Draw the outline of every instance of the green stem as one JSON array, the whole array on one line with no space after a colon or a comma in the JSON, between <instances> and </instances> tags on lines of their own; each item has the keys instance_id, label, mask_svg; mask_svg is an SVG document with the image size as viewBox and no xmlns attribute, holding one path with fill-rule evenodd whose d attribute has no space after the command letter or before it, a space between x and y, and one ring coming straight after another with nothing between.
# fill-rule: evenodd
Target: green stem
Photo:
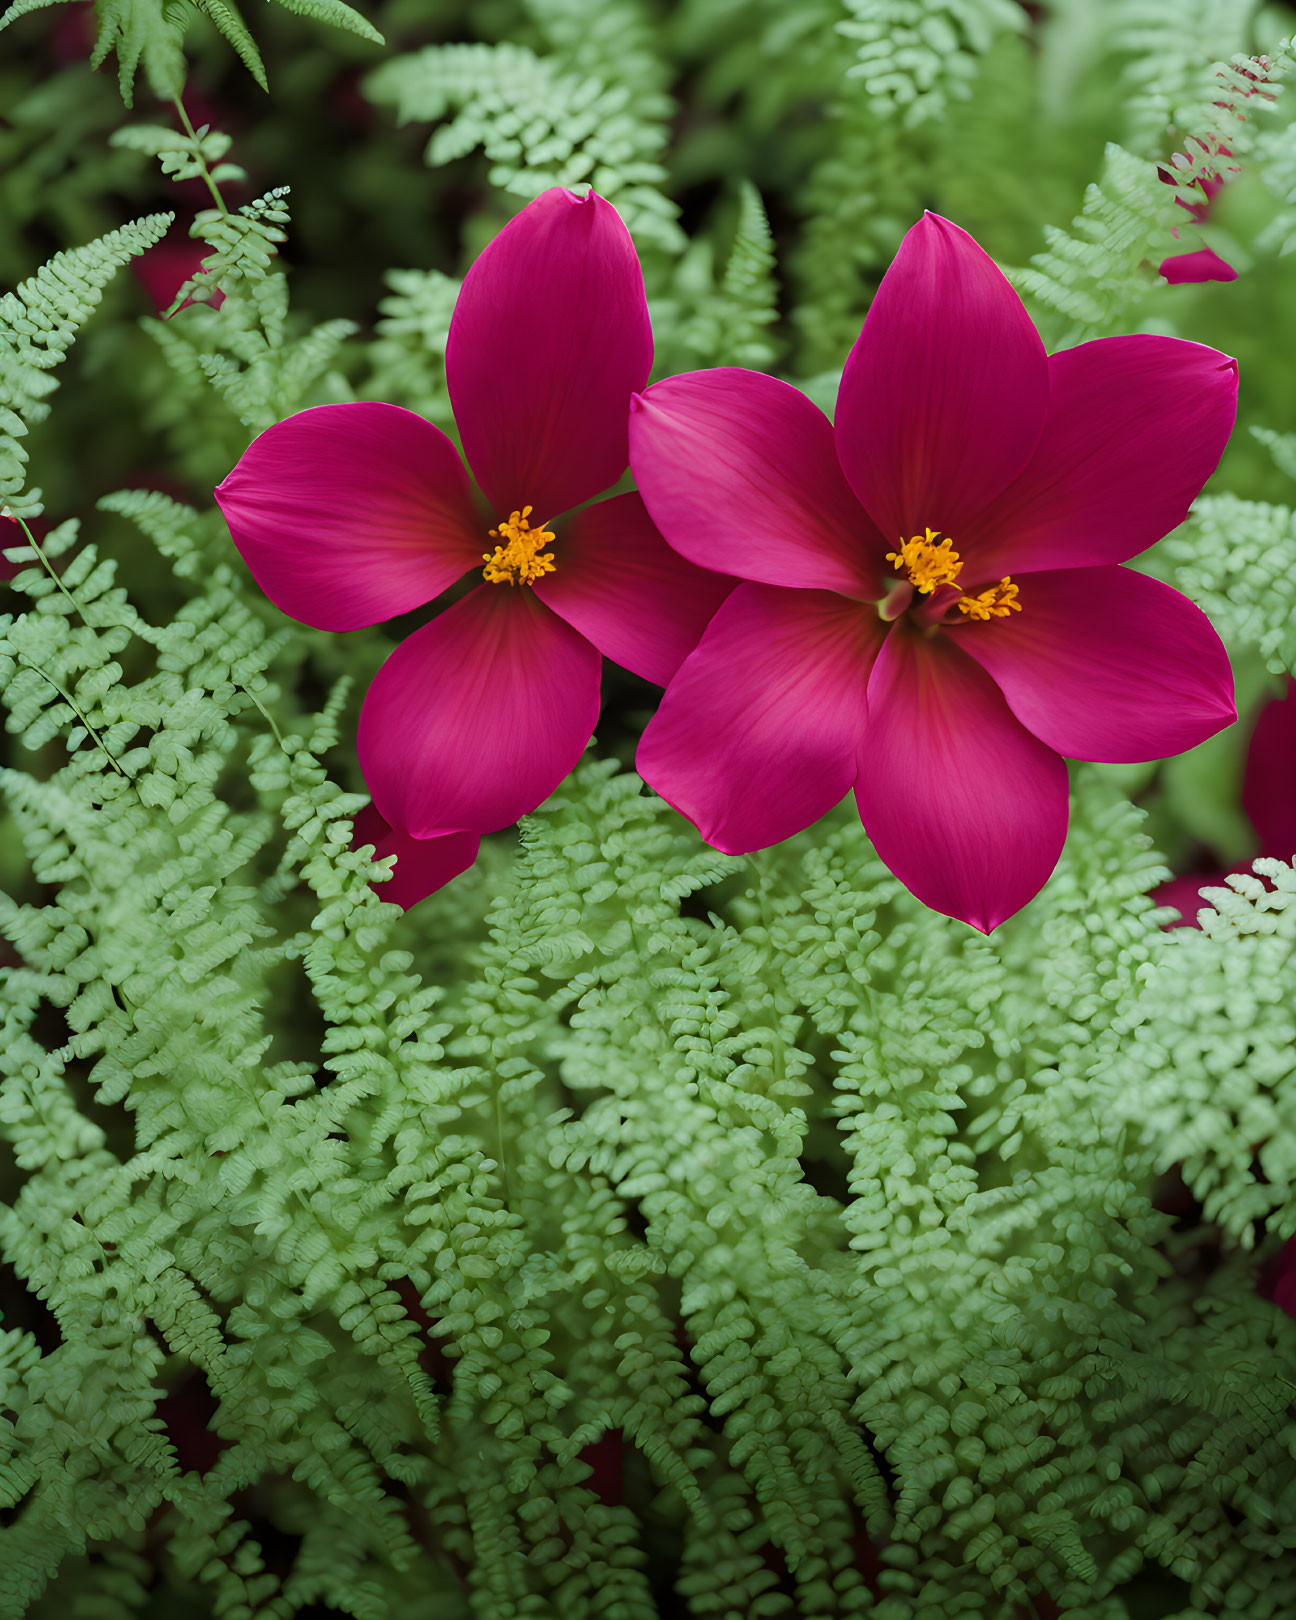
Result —
<instances>
[{"instance_id":1,"label":"green stem","mask_svg":"<svg viewBox=\"0 0 1296 1620\"><path fill-rule=\"evenodd\" d=\"M176 96L173 101L185 130L192 144L192 154L201 171L201 176L221 215L226 219L230 217L222 196L207 166L199 147L199 139L180 98Z\"/></svg>"},{"instance_id":2,"label":"green stem","mask_svg":"<svg viewBox=\"0 0 1296 1620\"><path fill-rule=\"evenodd\" d=\"M268 724L281 748L286 752L283 737L273 717L256 696L250 688L242 685L241 689L259 711Z\"/></svg>"},{"instance_id":3,"label":"green stem","mask_svg":"<svg viewBox=\"0 0 1296 1620\"><path fill-rule=\"evenodd\" d=\"M112 767L123 780L129 780L127 774L112 754L95 728L81 710L71 694L50 674L23 654L19 654L25 663L49 683L59 694L77 716L81 723L108 760Z\"/></svg>"},{"instance_id":4,"label":"green stem","mask_svg":"<svg viewBox=\"0 0 1296 1620\"><path fill-rule=\"evenodd\" d=\"M52 565L27 524L21 517L11 513L7 513L20 526L28 543L35 552L49 576L84 622L84 614L80 605L68 590L58 573L53 569Z\"/></svg>"}]
</instances>

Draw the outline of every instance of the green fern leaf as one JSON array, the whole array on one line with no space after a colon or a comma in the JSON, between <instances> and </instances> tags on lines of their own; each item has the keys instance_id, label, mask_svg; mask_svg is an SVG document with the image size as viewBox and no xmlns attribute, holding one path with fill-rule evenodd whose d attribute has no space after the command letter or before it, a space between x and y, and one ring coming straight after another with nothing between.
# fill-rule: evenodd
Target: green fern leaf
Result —
<instances>
[{"instance_id":1,"label":"green fern leaf","mask_svg":"<svg viewBox=\"0 0 1296 1620\"><path fill-rule=\"evenodd\" d=\"M551 186L589 185L618 207L632 232L642 241L676 252L682 242L673 206L659 189L666 176L660 160L667 134L661 117L647 115L631 87L567 73L553 62L517 45L439 45L389 62L367 77L364 93L377 105L394 107L399 121L435 121L454 115L433 134L426 150L426 162L436 167L481 147L491 163L491 182L528 200Z\"/></svg>"},{"instance_id":2,"label":"green fern leaf","mask_svg":"<svg viewBox=\"0 0 1296 1620\"><path fill-rule=\"evenodd\" d=\"M58 383L49 373L64 359L78 331L99 304L104 288L119 269L162 238L174 216L160 213L136 220L85 246L57 254L32 277L0 298L0 501L18 516L31 516L41 511L39 489L22 494L27 456L20 440L30 424L43 420L49 409L46 398Z\"/></svg>"}]
</instances>

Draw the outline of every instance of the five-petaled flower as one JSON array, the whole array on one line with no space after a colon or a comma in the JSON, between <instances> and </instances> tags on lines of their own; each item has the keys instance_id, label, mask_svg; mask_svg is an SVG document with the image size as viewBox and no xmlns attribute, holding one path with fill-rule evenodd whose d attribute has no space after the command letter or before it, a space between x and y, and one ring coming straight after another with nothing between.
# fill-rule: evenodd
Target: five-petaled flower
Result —
<instances>
[{"instance_id":1,"label":"five-petaled flower","mask_svg":"<svg viewBox=\"0 0 1296 1620\"><path fill-rule=\"evenodd\" d=\"M1168 586L1119 566L1180 523L1225 446L1236 409L1236 363L1201 344L1144 335L1100 339L1049 357L1014 290L970 235L929 214L906 235L845 365L833 424L797 390L768 376L730 367L664 379L635 399L630 428L631 466L651 517L685 558L742 577L666 691L637 751L640 774L720 849L739 854L772 844L811 824L853 788L864 825L884 863L926 904L988 932L1032 897L1051 873L1065 840L1069 794L1065 758L1129 762L1178 753L1235 719L1229 660L1203 613Z\"/></svg>"},{"instance_id":2,"label":"five-petaled flower","mask_svg":"<svg viewBox=\"0 0 1296 1620\"><path fill-rule=\"evenodd\" d=\"M488 244L463 280L445 349L447 386L474 488L451 440L419 415L382 403L347 403L309 408L260 434L216 492L236 544L266 594L289 615L330 632L359 628L421 607L474 570L479 584L396 647L370 686L360 717L358 748L362 770L379 815L397 833L419 839L496 831L536 808L574 766L593 732L599 709L602 654L658 685L667 683L734 581L690 564L664 543L635 492L586 505L618 481L626 469L628 403L650 376L652 337L638 258L622 220L604 199L556 188L535 199Z\"/></svg>"}]
</instances>

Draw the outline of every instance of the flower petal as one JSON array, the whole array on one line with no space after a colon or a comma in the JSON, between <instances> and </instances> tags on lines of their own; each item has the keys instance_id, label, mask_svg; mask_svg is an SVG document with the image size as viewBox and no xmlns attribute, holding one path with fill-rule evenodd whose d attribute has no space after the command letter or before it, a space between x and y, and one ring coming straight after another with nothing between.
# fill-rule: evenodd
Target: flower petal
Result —
<instances>
[{"instance_id":1,"label":"flower petal","mask_svg":"<svg viewBox=\"0 0 1296 1620\"><path fill-rule=\"evenodd\" d=\"M856 797L863 823L883 862L925 905L988 933L1032 899L1051 874L1064 845L1068 812L1067 770L1061 758L1019 725L990 678L955 646L952 636L920 637L900 623L884 645L869 682L869 730L860 758Z\"/></svg>"},{"instance_id":2,"label":"flower petal","mask_svg":"<svg viewBox=\"0 0 1296 1620\"><path fill-rule=\"evenodd\" d=\"M636 766L649 785L696 825L707 842L727 853L743 853L776 843L813 823L843 797L854 781L856 756L867 718L866 691L869 670L886 630L872 609L832 593L744 583L720 607L696 650L684 662L640 740Z\"/></svg>"},{"instance_id":3,"label":"flower petal","mask_svg":"<svg viewBox=\"0 0 1296 1620\"><path fill-rule=\"evenodd\" d=\"M614 485L628 464L626 414L630 395L645 385L652 363L652 337L640 266L629 234L613 206L593 193L581 198L555 187L531 202L486 246L465 277L450 326L445 357L447 383L466 458L498 518L530 503L540 519L550 519Z\"/></svg>"},{"instance_id":4,"label":"flower petal","mask_svg":"<svg viewBox=\"0 0 1296 1620\"><path fill-rule=\"evenodd\" d=\"M850 484L890 543L933 527L959 543L966 523L1026 466L1039 437L1049 393L1044 347L1018 296L990 258L965 231L929 212L907 233L880 286L844 369L835 415L837 452Z\"/></svg>"},{"instance_id":5,"label":"flower petal","mask_svg":"<svg viewBox=\"0 0 1296 1620\"><path fill-rule=\"evenodd\" d=\"M215 492L235 543L260 587L277 607L300 621L328 631L350 630L393 617L430 601L481 559L486 536L472 509L466 470L448 438L417 414L388 404L356 402L308 408L267 429L255 439Z\"/></svg>"},{"instance_id":6,"label":"flower petal","mask_svg":"<svg viewBox=\"0 0 1296 1620\"><path fill-rule=\"evenodd\" d=\"M837 462L831 425L822 412L795 388L771 377L734 367L668 377L632 401L630 428L631 467L647 508L670 545L696 564L770 584L835 591L862 598L880 597L886 544L852 494Z\"/></svg>"},{"instance_id":7,"label":"flower petal","mask_svg":"<svg viewBox=\"0 0 1296 1620\"><path fill-rule=\"evenodd\" d=\"M1020 613L958 627L953 637L994 679L1016 717L1047 746L1070 758L1125 763L1168 757L1195 746L1236 720L1231 666L1224 648L1205 614L1186 598L1160 582L1125 568L1105 567L1053 571L1028 575L1020 588Z\"/></svg>"},{"instance_id":8,"label":"flower petal","mask_svg":"<svg viewBox=\"0 0 1296 1620\"><path fill-rule=\"evenodd\" d=\"M359 722L358 749L363 775L381 815L397 829L418 839L458 831L484 832L502 828L537 807L577 763L598 718L601 659L598 650L536 599L528 587L482 585L397 646L377 674L365 698Z\"/></svg>"},{"instance_id":9,"label":"flower petal","mask_svg":"<svg viewBox=\"0 0 1296 1620\"><path fill-rule=\"evenodd\" d=\"M1238 272L1219 255L1209 248L1204 248L1169 256L1160 263L1159 274L1172 285L1212 282L1229 282L1237 280Z\"/></svg>"},{"instance_id":10,"label":"flower petal","mask_svg":"<svg viewBox=\"0 0 1296 1620\"><path fill-rule=\"evenodd\" d=\"M1219 460L1233 426L1237 399L1237 362L1204 345L1152 334L1102 338L1053 355L1049 361L1050 391L1049 410L1037 450L1022 475L962 534L965 583L1033 570L1119 563L1142 551L1179 524Z\"/></svg>"},{"instance_id":11,"label":"flower petal","mask_svg":"<svg viewBox=\"0 0 1296 1620\"><path fill-rule=\"evenodd\" d=\"M374 846L374 861L395 855L396 863L390 879L374 886L380 898L408 909L458 876L476 860L480 844L480 835L468 832L459 832L428 839L414 839L392 828L372 804L360 811L354 819L352 848L358 849L370 844Z\"/></svg>"},{"instance_id":12,"label":"flower petal","mask_svg":"<svg viewBox=\"0 0 1296 1620\"><path fill-rule=\"evenodd\" d=\"M1284 696L1271 700L1260 711L1248 750L1242 790L1242 805L1256 832L1262 853L1288 862L1296 856L1296 680L1288 676Z\"/></svg>"},{"instance_id":13,"label":"flower petal","mask_svg":"<svg viewBox=\"0 0 1296 1620\"><path fill-rule=\"evenodd\" d=\"M733 578L693 566L666 544L647 513L640 495L632 492L590 505L562 524L555 548L556 570L537 579L534 589L541 600L610 659L636 674L664 686L696 645L713 614L735 585Z\"/></svg>"}]
</instances>

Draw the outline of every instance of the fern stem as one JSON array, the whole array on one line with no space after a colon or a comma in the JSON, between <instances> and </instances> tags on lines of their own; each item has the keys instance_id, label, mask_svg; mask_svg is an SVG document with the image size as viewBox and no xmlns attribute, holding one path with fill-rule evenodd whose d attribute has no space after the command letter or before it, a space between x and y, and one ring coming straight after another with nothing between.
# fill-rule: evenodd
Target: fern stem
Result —
<instances>
[{"instance_id":1,"label":"fern stem","mask_svg":"<svg viewBox=\"0 0 1296 1620\"><path fill-rule=\"evenodd\" d=\"M5 512L20 526L28 543L35 552L42 565L52 580L84 622L84 615L80 605L69 591L61 578L50 562L24 519L11 512Z\"/></svg>"},{"instance_id":2,"label":"fern stem","mask_svg":"<svg viewBox=\"0 0 1296 1620\"><path fill-rule=\"evenodd\" d=\"M59 694L72 710L108 760L112 767L123 780L130 780L127 774L106 745L98 732L63 685L40 666L22 654L18 654L24 663L45 679Z\"/></svg>"},{"instance_id":3,"label":"fern stem","mask_svg":"<svg viewBox=\"0 0 1296 1620\"><path fill-rule=\"evenodd\" d=\"M246 686L239 687L259 711L268 724L280 747L287 753L282 734L274 718L259 700L251 689Z\"/></svg>"},{"instance_id":4,"label":"fern stem","mask_svg":"<svg viewBox=\"0 0 1296 1620\"><path fill-rule=\"evenodd\" d=\"M193 156L201 171L201 176L211 195L220 214L226 219L230 217L227 207L202 154L197 134L183 105L181 98L178 96L172 99L192 146Z\"/></svg>"}]
</instances>

